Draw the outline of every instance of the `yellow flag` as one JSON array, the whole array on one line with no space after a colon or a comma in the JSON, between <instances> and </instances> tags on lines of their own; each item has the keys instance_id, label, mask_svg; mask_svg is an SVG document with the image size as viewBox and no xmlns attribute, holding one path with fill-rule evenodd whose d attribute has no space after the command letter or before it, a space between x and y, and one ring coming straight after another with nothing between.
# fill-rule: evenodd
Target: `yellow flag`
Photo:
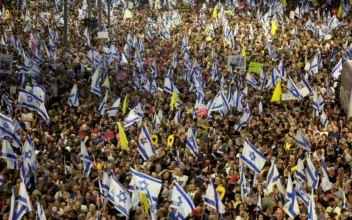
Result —
<instances>
[{"instance_id":1,"label":"yellow flag","mask_svg":"<svg viewBox=\"0 0 352 220\"><path fill-rule=\"evenodd\" d=\"M282 100L281 99L282 90L281 89L281 82L280 80L276 83L276 87L275 88L272 96L270 102L274 102Z\"/></svg>"},{"instance_id":2,"label":"yellow flag","mask_svg":"<svg viewBox=\"0 0 352 220\"><path fill-rule=\"evenodd\" d=\"M121 148L127 151L129 151L130 150L128 146L128 141L123 127L120 122L119 124L118 122L119 135L120 139L120 144Z\"/></svg>"},{"instance_id":3,"label":"yellow flag","mask_svg":"<svg viewBox=\"0 0 352 220\"><path fill-rule=\"evenodd\" d=\"M7 11L6 9L5 14L4 20L6 20L10 18L10 13L8 9Z\"/></svg>"},{"instance_id":4,"label":"yellow flag","mask_svg":"<svg viewBox=\"0 0 352 220\"><path fill-rule=\"evenodd\" d=\"M287 6L287 4L286 0L282 0L282 6L285 7Z\"/></svg>"},{"instance_id":5,"label":"yellow flag","mask_svg":"<svg viewBox=\"0 0 352 220\"><path fill-rule=\"evenodd\" d=\"M318 0L314 0L313 3L314 6L318 6L319 4Z\"/></svg>"},{"instance_id":6,"label":"yellow flag","mask_svg":"<svg viewBox=\"0 0 352 220\"><path fill-rule=\"evenodd\" d=\"M140 197L140 200L144 206L145 212L145 213L149 213L149 203L147 198L145 194L143 193L139 193Z\"/></svg>"},{"instance_id":7,"label":"yellow flag","mask_svg":"<svg viewBox=\"0 0 352 220\"><path fill-rule=\"evenodd\" d=\"M179 99L176 91L174 88L173 93L171 98L170 107L170 108L173 112L176 103L178 103L176 102L180 100Z\"/></svg>"},{"instance_id":8,"label":"yellow flag","mask_svg":"<svg viewBox=\"0 0 352 220\"><path fill-rule=\"evenodd\" d=\"M307 63L308 62L307 53L305 53L305 55L304 62Z\"/></svg>"},{"instance_id":9,"label":"yellow flag","mask_svg":"<svg viewBox=\"0 0 352 220\"><path fill-rule=\"evenodd\" d=\"M217 6L215 6L213 10L212 17L212 18L216 18L217 16Z\"/></svg>"},{"instance_id":10,"label":"yellow flag","mask_svg":"<svg viewBox=\"0 0 352 220\"><path fill-rule=\"evenodd\" d=\"M122 109L122 113L123 115L126 114L127 108L127 100L128 94L126 94L123 104Z\"/></svg>"},{"instance_id":11,"label":"yellow flag","mask_svg":"<svg viewBox=\"0 0 352 220\"><path fill-rule=\"evenodd\" d=\"M246 50L244 45L242 45L241 55L244 57L246 57Z\"/></svg>"},{"instance_id":12,"label":"yellow flag","mask_svg":"<svg viewBox=\"0 0 352 220\"><path fill-rule=\"evenodd\" d=\"M343 7L342 3L341 3L338 10L337 15L338 18L341 18L342 17L342 13Z\"/></svg>"},{"instance_id":13,"label":"yellow flag","mask_svg":"<svg viewBox=\"0 0 352 220\"><path fill-rule=\"evenodd\" d=\"M274 36L277 29L277 26L275 22L273 21L272 20L271 27L271 35Z\"/></svg>"}]
</instances>

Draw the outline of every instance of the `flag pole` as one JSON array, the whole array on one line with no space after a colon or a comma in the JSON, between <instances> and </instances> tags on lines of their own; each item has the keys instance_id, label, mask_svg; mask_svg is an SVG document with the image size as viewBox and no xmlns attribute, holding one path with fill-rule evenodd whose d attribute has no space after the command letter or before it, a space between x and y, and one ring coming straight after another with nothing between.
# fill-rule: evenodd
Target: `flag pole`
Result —
<instances>
[{"instance_id":1,"label":"flag pole","mask_svg":"<svg viewBox=\"0 0 352 220\"><path fill-rule=\"evenodd\" d=\"M64 0L64 58L66 61L68 57L67 57L68 41L68 0Z\"/></svg>"}]
</instances>

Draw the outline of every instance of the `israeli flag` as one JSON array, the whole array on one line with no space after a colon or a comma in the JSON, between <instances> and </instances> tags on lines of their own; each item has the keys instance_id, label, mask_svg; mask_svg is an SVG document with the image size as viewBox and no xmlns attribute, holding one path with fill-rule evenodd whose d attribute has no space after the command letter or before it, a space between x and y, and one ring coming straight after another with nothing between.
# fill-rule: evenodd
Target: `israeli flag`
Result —
<instances>
[{"instance_id":1,"label":"israeli flag","mask_svg":"<svg viewBox=\"0 0 352 220\"><path fill-rule=\"evenodd\" d=\"M217 65L217 63L215 59L212 64L211 70L212 78L211 76L212 81L214 81L218 80L218 76Z\"/></svg>"},{"instance_id":2,"label":"israeli flag","mask_svg":"<svg viewBox=\"0 0 352 220\"><path fill-rule=\"evenodd\" d=\"M324 111L322 111L321 120L322 125L325 127L327 127L329 120L328 122L328 117L326 115Z\"/></svg>"},{"instance_id":3,"label":"israeli flag","mask_svg":"<svg viewBox=\"0 0 352 220\"><path fill-rule=\"evenodd\" d=\"M309 93L313 93L313 91L308 81L308 76L306 73L305 76L304 76L299 84L299 86L301 86L303 88L307 88L309 91Z\"/></svg>"},{"instance_id":4,"label":"israeli flag","mask_svg":"<svg viewBox=\"0 0 352 220\"><path fill-rule=\"evenodd\" d=\"M17 148L21 148L22 146L21 139L20 141L20 136L19 132L21 128L19 121L19 120L16 115L16 120L14 124L14 129L12 139L13 137L12 146L13 146Z\"/></svg>"},{"instance_id":5,"label":"israeli flag","mask_svg":"<svg viewBox=\"0 0 352 220\"><path fill-rule=\"evenodd\" d=\"M333 68L332 73L332 75L336 81L338 79L342 72L342 60L341 58L337 65Z\"/></svg>"},{"instance_id":6,"label":"israeli flag","mask_svg":"<svg viewBox=\"0 0 352 220\"><path fill-rule=\"evenodd\" d=\"M4 135L5 136L12 138L13 137L14 129L15 128L12 119L0 113L0 130Z\"/></svg>"},{"instance_id":7,"label":"israeli flag","mask_svg":"<svg viewBox=\"0 0 352 220\"><path fill-rule=\"evenodd\" d=\"M172 65L174 69L176 69L178 61L178 55L176 51L175 50L173 54Z\"/></svg>"},{"instance_id":8,"label":"israeli flag","mask_svg":"<svg viewBox=\"0 0 352 220\"><path fill-rule=\"evenodd\" d=\"M87 46L90 46L91 45L90 40L90 36L88 31L88 27L87 27L84 32L83 37L85 40L87 44Z\"/></svg>"},{"instance_id":9,"label":"israeli flag","mask_svg":"<svg viewBox=\"0 0 352 220\"><path fill-rule=\"evenodd\" d=\"M164 84L164 91L165 91L170 94L173 94L174 89L175 89L179 97L181 94L174 84L170 79L169 77L165 77Z\"/></svg>"},{"instance_id":10,"label":"israeli flag","mask_svg":"<svg viewBox=\"0 0 352 220\"><path fill-rule=\"evenodd\" d=\"M92 160L88 153L84 143L82 140L81 145L81 150L80 157L83 162L83 175L84 177L88 177L90 173L92 166Z\"/></svg>"},{"instance_id":11,"label":"israeli flag","mask_svg":"<svg viewBox=\"0 0 352 220\"><path fill-rule=\"evenodd\" d=\"M93 75L92 76L91 90L90 91L95 94L101 97L102 93L101 95L101 86L100 84L102 79L101 76L100 69L100 65L95 71Z\"/></svg>"},{"instance_id":12,"label":"israeli flag","mask_svg":"<svg viewBox=\"0 0 352 220\"><path fill-rule=\"evenodd\" d=\"M236 89L233 96L235 101L235 105L234 107L240 112L244 111L243 110L242 99L243 98L241 92L240 92Z\"/></svg>"},{"instance_id":13,"label":"israeli flag","mask_svg":"<svg viewBox=\"0 0 352 220\"><path fill-rule=\"evenodd\" d=\"M291 175L289 172L288 176L288 180L286 190L286 196L285 203L283 207L283 209L293 220L299 213L299 208L297 200L291 177Z\"/></svg>"},{"instance_id":14,"label":"israeli flag","mask_svg":"<svg viewBox=\"0 0 352 220\"><path fill-rule=\"evenodd\" d=\"M256 149L246 138L241 156L242 161L245 163L253 170L257 173L260 173L264 166L266 161L266 159L262 153Z\"/></svg>"},{"instance_id":15,"label":"israeli flag","mask_svg":"<svg viewBox=\"0 0 352 220\"><path fill-rule=\"evenodd\" d=\"M205 50L204 41L203 41L200 47L199 53L200 52L205 52Z\"/></svg>"},{"instance_id":16,"label":"israeli flag","mask_svg":"<svg viewBox=\"0 0 352 220\"><path fill-rule=\"evenodd\" d=\"M152 77L155 78L156 78L158 74L157 71L156 60L155 57L151 65L152 73Z\"/></svg>"},{"instance_id":17,"label":"israeli flag","mask_svg":"<svg viewBox=\"0 0 352 220\"><path fill-rule=\"evenodd\" d=\"M237 125L236 126L235 131L238 131L240 128L245 127L246 127L248 122L251 120L252 116L252 115L249 108L248 103L246 103L246 105L243 111L239 121Z\"/></svg>"},{"instance_id":18,"label":"israeli flag","mask_svg":"<svg viewBox=\"0 0 352 220\"><path fill-rule=\"evenodd\" d=\"M302 183L304 183L306 179L305 170L303 162L301 158L299 157L297 162L295 174L296 179L300 181Z\"/></svg>"},{"instance_id":19,"label":"israeli flag","mask_svg":"<svg viewBox=\"0 0 352 220\"><path fill-rule=\"evenodd\" d=\"M313 188L315 189L319 188L318 187L319 176L318 171L314 166L311 160L309 155L308 154L307 161L307 173L308 185Z\"/></svg>"},{"instance_id":20,"label":"israeli flag","mask_svg":"<svg viewBox=\"0 0 352 220\"><path fill-rule=\"evenodd\" d=\"M204 198L204 204L209 206L214 209L217 213L224 214L225 212L224 206L222 202L219 197L218 193L215 188L212 182L210 181L209 181L205 197Z\"/></svg>"},{"instance_id":21,"label":"israeli flag","mask_svg":"<svg viewBox=\"0 0 352 220\"><path fill-rule=\"evenodd\" d=\"M119 111L120 107L121 98L118 98L109 109L106 113L106 115L107 113L109 117L116 116L118 111Z\"/></svg>"},{"instance_id":22,"label":"israeli flag","mask_svg":"<svg viewBox=\"0 0 352 220\"><path fill-rule=\"evenodd\" d=\"M307 219L312 220L318 220L317 216L315 203L314 196L314 190L312 189L311 191L310 198L309 202L308 211Z\"/></svg>"},{"instance_id":23,"label":"israeli flag","mask_svg":"<svg viewBox=\"0 0 352 220\"><path fill-rule=\"evenodd\" d=\"M241 162L240 169L239 168L240 172L240 178L241 194L241 198L243 203L245 200L245 198L248 194L250 190L250 188L248 186L245 175L244 168L242 164Z\"/></svg>"},{"instance_id":24,"label":"israeli flag","mask_svg":"<svg viewBox=\"0 0 352 220\"><path fill-rule=\"evenodd\" d=\"M337 28L340 24L339 20L337 19L335 15L330 19L329 19L328 23L328 27L333 30Z\"/></svg>"},{"instance_id":25,"label":"israeli flag","mask_svg":"<svg viewBox=\"0 0 352 220\"><path fill-rule=\"evenodd\" d=\"M153 130L157 130L157 125L161 123L159 118L157 114L155 112L154 117L152 124Z\"/></svg>"},{"instance_id":26,"label":"israeli flag","mask_svg":"<svg viewBox=\"0 0 352 220\"><path fill-rule=\"evenodd\" d=\"M143 112L140 104L139 102L135 104L129 112L126 118L125 119L125 123L124 128L127 129L131 126L136 123L138 124L143 118L144 112Z\"/></svg>"},{"instance_id":27,"label":"israeli flag","mask_svg":"<svg viewBox=\"0 0 352 220\"><path fill-rule=\"evenodd\" d=\"M181 52L185 52L187 49L187 38L185 34L184 34L182 39Z\"/></svg>"},{"instance_id":28,"label":"israeli flag","mask_svg":"<svg viewBox=\"0 0 352 220\"><path fill-rule=\"evenodd\" d=\"M195 208L193 201L190 198L185 192L179 184L175 181L174 181L172 190L170 206L176 210L177 210L177 215L178 219L186 219L188 216Z\"/></svg>"},{"instance_id":29,"label":"israeli flag","mask_svg":"<svg viewBox=\"0 0 352 220\"><path fill-rule=\"evenodd\" d=\"M152 143L150 135L148 129L146 125L142 126L138 141L137 148L138 151L144 160L148 160L151 156L156 154L156 152Z\"/></svg>"},{"instance_id":30,"label":"israeli flag","mask_svg":"<svg viewBox=\"0 0 352 220\"><path fill-rule=\"evenodd\" d=\"M36 220L45 220L47 219L42 205L38 202L36 202Z\"/></svg>"},{"instance_id":31,"label":"israeli flag","mask_svg":"<svg viewBox=\"0 0 352 220\"><path fill-rule=\"evenodd\" d=\"M312 63L311 61L310 72L312 76L313 74L313 76L318 73L318 65L319 67L318 60L318 56L317 53L314 57Z\"/></svg>"},{"instance_id":32,"label":"israeli flag","mask_svg":"<svg viewBox=\"0 0 352 220\"><path fill-rule=\"evenodd\" d=\"M286 78L286 73L284 63L282 57L281 59L278 66L277 70L279 74L281 79Z\"/></svg>"},{"instance_id":33,"label":"israeli flag","mask_svg":"<svg viewBox=\"0 0 352 220\"><path fill-rule=\"evenodd\" d=\"M126 217L129 218L129 213L132 207L131 199L129 194L125 189L123 185L118 181L114 175L111 176L111 181L110 188L108 194L108 200L115 205L113 206Z\"/></svg>"},{"instance_id":34,"label":"israeli flag","mask_svg":"<svg viewBox=\"0 0 352 220\"><path fill-rule=\"evenodd\" d=\"M14 190L12 187L12 193L10 207L9 220L16 220L16 202ZM0 182L0 186L1 184L3 182ZM0 177L2 177L1 175Z\"/></svg>"},{"instance_id":35,"label":"israeli flag","mask_svg":"<svg viewBox=\"0 0 352 220\"><path fill-rule=\"evenodd\" d=\"M292 80L290 76L288 76L287 84L287 88L290 93L296 98L298 99L302 99L303 97L300 91Z\"/></svg>"},{"instance_id":36,"label":"israeli flag","mask_svg":"<svg viewBox=\"0 0 352 220\"><path fill-rule=\"evenodd\" d=\"M307 208L309 204L309 197L308 195L304 190L300 182L298 181L296 181L295 184L296 185L295 188L297 198L301 199L306 206Z\"/></svg>"},{"instance_id":37,"label":"israeli flag","mask_svg":"<svg viewBox=\"0 0 352 220\"><path fill-rule=\"evenodd\" d=\"M69 106L73 107L72 106L78 107L79 106L78 93L77 84L74 84L74 85L69 96L68 102Z\"/></svg>"},{"instance_id":38,"label":"israeli flag","mask_svg":"<svg viewBox=\"0 0 352 220\"><path fill-rule=\"evenodd\" d=\"M19 106L27 108L34 111L37 111L39 115L41 115L47 122L50 120L42 99L39 97L28 91L21 88L19 90L19 94L17 102L17 106Z\"/></svg>"},{"instance_id":39,"label":"israeli flag","mask_svg":"<svg viewBox=\"0 0 352 220\"><path fill-rule=\"evenodd\" d=\"M107 103L108 93L107 91L105 94L105 96L103 100L98 109L99 115L101 116L105 114L105 107Z\"/></svg>"},{"instance_id":40,"label":"israeli flag","mask_svg":"<svg viewBox=\"0 0 352 220\"><path fill-rule=\"evenodd\" d=\"M11 100L4 94L3 93L2 98L5 102L8 112L9 116L11 117L13 113L13 104L12 100Z\"/></svg>"},{"instance_id":41,"label":"israeli flag","mask_svg":"<svg viewBox=\"0 0 352 220\"><path fill-rule=\"evenodd\" d=\"M345 194L345 190L342 190L341 206L342 208L346 208L347 210L348 202L347 204L347 199Z\"/></svg>"},{"instance_id":42,"label":"israeli flag","mask_svg":"<svg viewBox=\"0 0 352 220\"><path fill-rule=\"evenodd\" d=\"M247 73L246 78L246 83L247 83L255 87L256 87L258 83L256 79L249 73Z\"/></svg>"},{"instance_id":43,"label":"israeli flag","mask_svg":"<svg viewBox=\"0 0 352 220\"><path fill-rule=\"evenodd\" d=\"M298 129L296 133L296 137L295 142L296 144L302 147L309 152L310 150L310 149L306 140L300 129Z\"/></svg>"},{"instance_id":44,"label":"israeli flag","mask_svg":"<svg viewBox=\"0 0 352 220\"><path fill-rule=\"evenodd\" d=\"M322 190L325 192L331 189L333 185L330 181L329 179L327 167L326 166L324 160L321 160L322 173L321 184Z\"/></svg>"},{"instance_id":45,"label":"israeli flag","mask_svg":"<svg viewBox=\"0 0 352 220\"><path fill-rule=\"evenodd\" d=\"M16 219L22 219L23 215L32 211L32 207L31 202L28 195L25 184L22 182L21 181L18 196L18 201L16 213Z\"/></svg>"},{"instance_id":46,"label":"israeli flag","mask_svg":"<svg viewBox=\"0 0 352 220\"><path fill-rule=\"evenodd\" d=\"M181 114L180 110L178 110L175 115L174 119L174 123L175 122L179 124L181 121Z\"/></svg>"},{"instance_id":47,"label":"israeli flag","mask_svg":"<svg viewBox=\"0 0 352 220\"><path fill-rule=\"evenodd\" d=\"M267 177L266 190L267 188L267 194L269 194L274 191L274 187L276 184L279 189L280 189L281 184L280 179L280 177L277 169L276 164L274 160L272 160L270 169L269 169Z\"/></svg>"},{"instance_id":48,"label":"israeli flag","mask_svg":"<svg viewBox=\"0 0 352 220\"><path fill-rule=\"evenodd\" d=\"M154 202L156 203L162 186L162 181L160 180L139 172L131 168L132 178L132 179L129 186L129 190L133 192L135 190L141 193L143 193L147 195L149 190L149 192L151 197Z\"/></svg>"},{"instance_id":49,"label":"israeli flag","mask_svg":"<svg viewBox=\"0 0 352 220\"><path fill-rule=\"evenodd\" d=\"M7 168L10 169L14 169L14 170L18 168L17 157L17 156L14 152L8 140L6 139L3 140L2 151L0 153L0 157L6 160L7 164Z\"/></svg>"},{"instance_id":50,"label":"israeli flag","mask_svg":"<svg viewBox=\"0 0 352 220\"><path fill-rule=\"evenodd\" d=\"M195 156L199 154L199 152L195 137L193 131L191 127L189 127L187 132L187 136L186 145L190 150L192 152L193 156Z\"/></svg>"}]
</instances>

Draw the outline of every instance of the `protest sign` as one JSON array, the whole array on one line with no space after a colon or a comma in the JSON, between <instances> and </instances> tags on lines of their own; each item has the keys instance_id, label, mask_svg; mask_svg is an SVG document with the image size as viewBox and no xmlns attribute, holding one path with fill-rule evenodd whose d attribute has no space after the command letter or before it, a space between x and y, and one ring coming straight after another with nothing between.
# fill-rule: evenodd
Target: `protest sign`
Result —
<instances>
[{"instance_id":1,"label":"protest sign","mask_svg":"<svg viewBox=\"0 0 352 220\"><path fill-rule=\"evenodd\" d=\"M12 72L12 68L13 56L9 55L2 54L1 56L0 54L0 73L11 74Z\"/></svg>"},{"instance_id":2,"label":"protest sign","mask_svg":"<svg viewBox=\"0 0 352 220\"><path fill-rule=\"evenodd\" d=\"M228 68L229 70L234 69L240 69L244 68L245 62L245 61L244 57L240 55L235 55L237 56L228 56Z\"/></svg>"},{"instance_id":3,"label":"protest sign","mask_svg":"<svg viewBox=\"0 0 352 220\"><path fill-rule=\"evenodd\" d=\"M249 72L260 73L261 69L262 69L263 65L262 63L252 62L250 62L249 67Z\"/></svg>"}]
</instances>

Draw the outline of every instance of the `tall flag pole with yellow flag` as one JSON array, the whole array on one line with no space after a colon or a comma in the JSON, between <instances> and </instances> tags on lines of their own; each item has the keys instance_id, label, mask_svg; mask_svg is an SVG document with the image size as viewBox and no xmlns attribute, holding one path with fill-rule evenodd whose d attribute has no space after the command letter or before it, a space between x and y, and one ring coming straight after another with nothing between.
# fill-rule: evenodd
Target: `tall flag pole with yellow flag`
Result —
<instances>
[{"instance_id":1,"label":"tall flag pole with yellow flag","mask_svg":"<svg viewBox=\"0 0 352 220\"><path fill-rule=\"evenodd\" d=\"M119 143L121 147L121 149L128 151L130 150L128 146L128 142L127 137L125 133L124 129L120 122L118 123L119 135L120 139Z\"/></svg>"}]
</instances>

